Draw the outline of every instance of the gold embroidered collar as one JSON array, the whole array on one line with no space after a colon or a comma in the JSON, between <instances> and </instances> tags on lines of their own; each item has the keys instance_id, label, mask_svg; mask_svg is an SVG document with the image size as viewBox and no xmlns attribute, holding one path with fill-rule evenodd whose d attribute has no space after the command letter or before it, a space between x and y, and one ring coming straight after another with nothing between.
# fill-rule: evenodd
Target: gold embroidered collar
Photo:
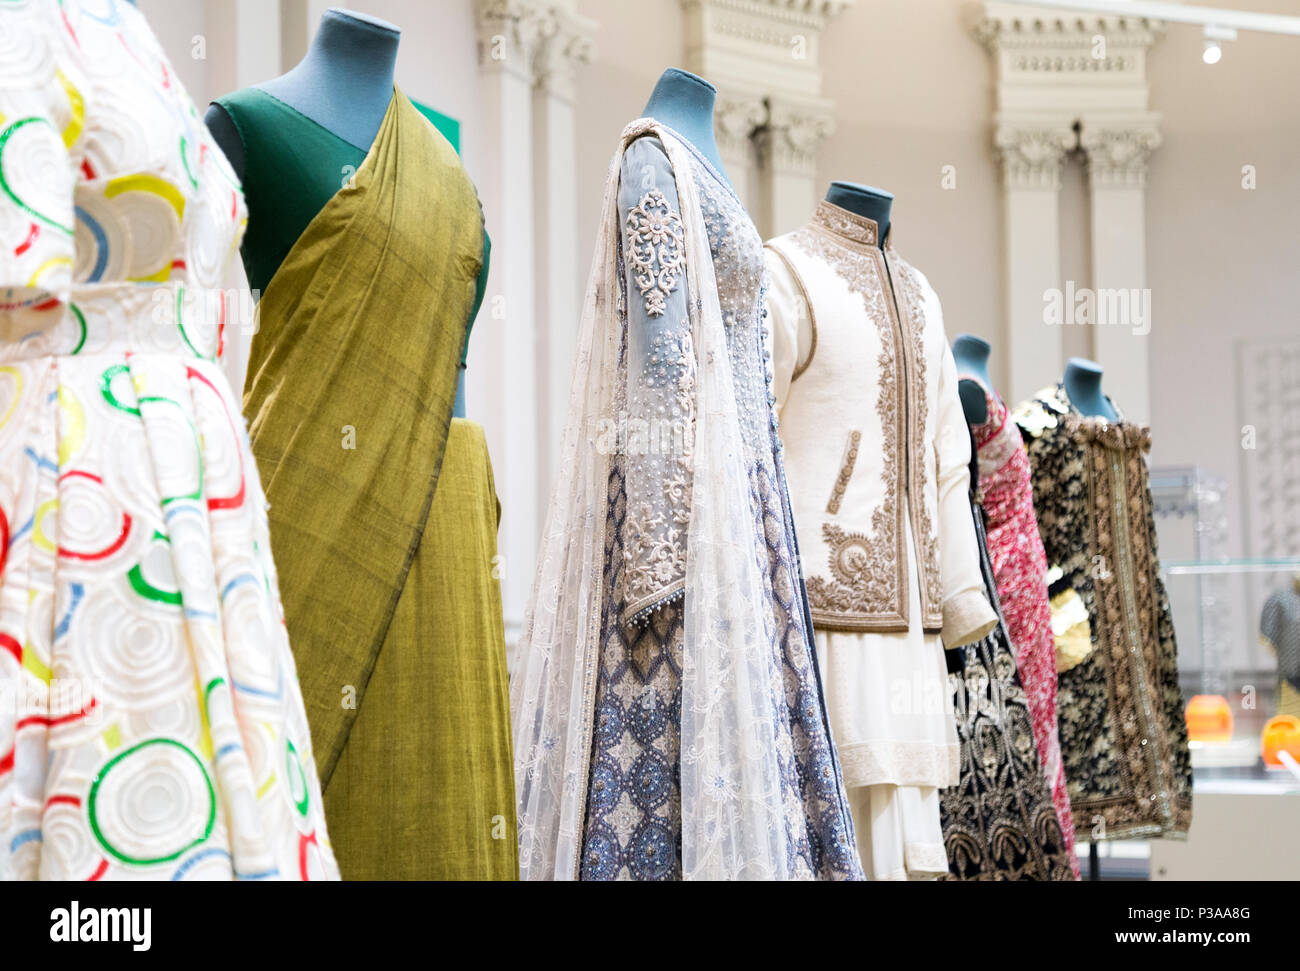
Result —
<instances>
[{"instance_id":1,"label":"gold embroidered collar","mask_svg":"<svg viewBox=\"0 0 1300 971\"><path fill-rule=\"evenodd\" d=\"M875 221L823 200L819 203L812 220L813 225L841 239L860 246L877 247L879 238L878 225ZM886 243L887 248L892 244L892 233Z\"/></svg>"}]
</instances>

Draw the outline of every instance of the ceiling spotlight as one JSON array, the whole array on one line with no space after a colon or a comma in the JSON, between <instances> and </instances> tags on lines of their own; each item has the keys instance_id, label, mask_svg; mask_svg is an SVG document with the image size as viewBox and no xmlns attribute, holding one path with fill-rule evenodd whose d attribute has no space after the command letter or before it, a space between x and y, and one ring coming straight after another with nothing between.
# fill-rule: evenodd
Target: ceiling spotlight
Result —
<instances>
[{"instance_id":1,"label":"ceiling spotlight","mask_svg":"<svg viewBox=\"0 0 1300 971\"><path fill-rule=\"evenodd\" d=\"M1219 27L1211 24L1204 27L1205 44L1202 58L1205 64L1212 65L1218 63L1222 57L1221 41L1236 41L1237 33L1236 29Z\"/></svg>"}]
</instances>

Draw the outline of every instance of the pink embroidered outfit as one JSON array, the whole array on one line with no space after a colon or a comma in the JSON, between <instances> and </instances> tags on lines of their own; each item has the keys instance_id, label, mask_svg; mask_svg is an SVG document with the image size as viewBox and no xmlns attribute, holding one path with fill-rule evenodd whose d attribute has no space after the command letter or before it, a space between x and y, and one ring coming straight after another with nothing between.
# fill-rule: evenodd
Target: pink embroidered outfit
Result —
<instances>
[{"instance_id":1,"label":"pink embroidered outfit","mask_svg":"<svg viewBox=\"0 0 1300 971\"><path fill-rule=\"evenodd\" d=\"M1057 686L1056 655L1046 577L1048 567L1034 508L1030 463L1019 428L998 395L973 376L964 374L960 377L975 381L984 391L989 416L982 425L972 427L978 453L980 490L987 519L987 545L1006 624L1013 645L1032 720L1033 732L1073 867L1078 876L1078 864L1074 852L1074 827L1067 790L1057 723Z\"/></svg>"}]
</instances>

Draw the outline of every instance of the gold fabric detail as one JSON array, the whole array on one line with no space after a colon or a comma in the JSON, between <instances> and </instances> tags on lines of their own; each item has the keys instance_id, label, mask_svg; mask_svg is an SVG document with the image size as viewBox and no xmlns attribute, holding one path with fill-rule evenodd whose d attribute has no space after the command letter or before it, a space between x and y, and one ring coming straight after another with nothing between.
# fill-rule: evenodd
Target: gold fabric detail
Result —
<instances>
[{"instance_id":1,"label":"gold fabric detail","mask_svg":"<svg viewBox=\"0 0 1300 971\"><path fill-rule=\"evenodd\" d=\"M861 439L861 431L855 430L850 433L844 458L830 499L827 506L827 511L832 514L838 514L844 493L851 478L858 456Z\"/></svg>"},{"instance_id":2,"label":"gold fabric detail","mask_svg":"<svg viewBox=\"0 0 1300 971\"><path fill-rule=\"evenodd\" d=\"M903 522L904 505L897 500L903 487L902 472L903 411L899 383L901 353L882 264L863 255L880 250L831 233L822 223L823 207L819 207L817 220L793 234L790 240L803 252L828 264L862 300L864 313L877 327L881 349L878 364L880 377L876 411L881 422L881 475L885 498L873 513L871 534L847 533L830 523L822 527L828 546L828 576L808 576L806 583L814 625L830 630L900 631L909 629L907 587L909 570ZM873 302L890 308L882 314Z\"/></svg>"},{"instance_id":3,"label":"gold fabric detail","mask_svg":"<svg viewBox=\"0 0 1300 971\"><path fill-rule=\"evenodd\" d=\"M907 397L908 426L907 445L910 455L909 498L922 587L920 591L924 625L927 632L943 628L942 598L943 592L939 558L939 541L931 513L924 501L931 463L934 467L936 503L938 498L938 457L924 454L928 408L925 390L927 368L924 350L925 319L921 286L915 270L893 252L892 246L887 244L887 250L901 286L896 291L901 312L907 317L907 327L900 319L900 329L903 333L904 361L912 366L904 384Z\"/></svg>"},{"instance_id":4,"label":"gold fabric detail","mask_svg":"<svg viewBox=\"0 0 1300 971\"><path fill-rule=\"evenodd\" d=\"M874 247L878 245L878 227L875 221L857 214L826 201L821 201L814 214L813 222L832 233L865 247Z\"/></svg>"},{"instance_id":5,"label":"gold fabric detail","mask_svg":"<svg viewBox=\"0 0 1300 971\"><path fill-rule=\"evenodd\" d=\"M814 624L829 630L890 632L909 629L908 602L909 563L903 519L910 516L921 587L922 624L927 633L943 630L942 585L936 524L923 498L930 475L937 477L937 456L929 453L926 434L927 417L924 300L919 275L888 246L884 254L876 243L879 233L874 221L822 201L810 223L786 238L802 253L826 263L861 299L864 313L877 329L881 348L878 363L880 377L876 411L881 423L881 472L885 499L873 514L871 536L846 532L831 523L822 528L828 542L828 575L807 577L807 586ZM828 513L837 513L839 503L834 495ZM898 289L891 285L890 270L897 273Z\"/></svg>"},{"instance_id":6,"label":"gold fabric detail","mask_svg":"<svg viewBox=\"0 0 1300 971\"><path fill-rule=\"evenodd\" d=\"M1055 643L1056 667L1058 674L1072 669L1084 660L1093 650L1091 628L1086 607L1074 589L1068 589L1051 598L1050 605Z\"/></svg>"}]
</instances>

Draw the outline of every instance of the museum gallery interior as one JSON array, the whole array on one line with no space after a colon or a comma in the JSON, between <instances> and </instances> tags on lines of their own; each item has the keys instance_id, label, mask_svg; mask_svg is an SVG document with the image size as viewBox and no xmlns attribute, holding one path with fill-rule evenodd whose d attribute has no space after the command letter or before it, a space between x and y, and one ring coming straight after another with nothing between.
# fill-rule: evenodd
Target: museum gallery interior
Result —
<instances>
[{"instance_id":1,"label":"museum gallery interior","mask_svg":"<svg viewBox=\"0 0 1300 971\"><path fill-rule=\"evenodd\" d=\"M0 5L0 878L8 880L1262 880L1300 875L1300 328L1293 297L1300 202L1300 22L1285 0L1188 0L374 0L345 10L316 0L8 0Z\"/></svg>"}]
</instances>

